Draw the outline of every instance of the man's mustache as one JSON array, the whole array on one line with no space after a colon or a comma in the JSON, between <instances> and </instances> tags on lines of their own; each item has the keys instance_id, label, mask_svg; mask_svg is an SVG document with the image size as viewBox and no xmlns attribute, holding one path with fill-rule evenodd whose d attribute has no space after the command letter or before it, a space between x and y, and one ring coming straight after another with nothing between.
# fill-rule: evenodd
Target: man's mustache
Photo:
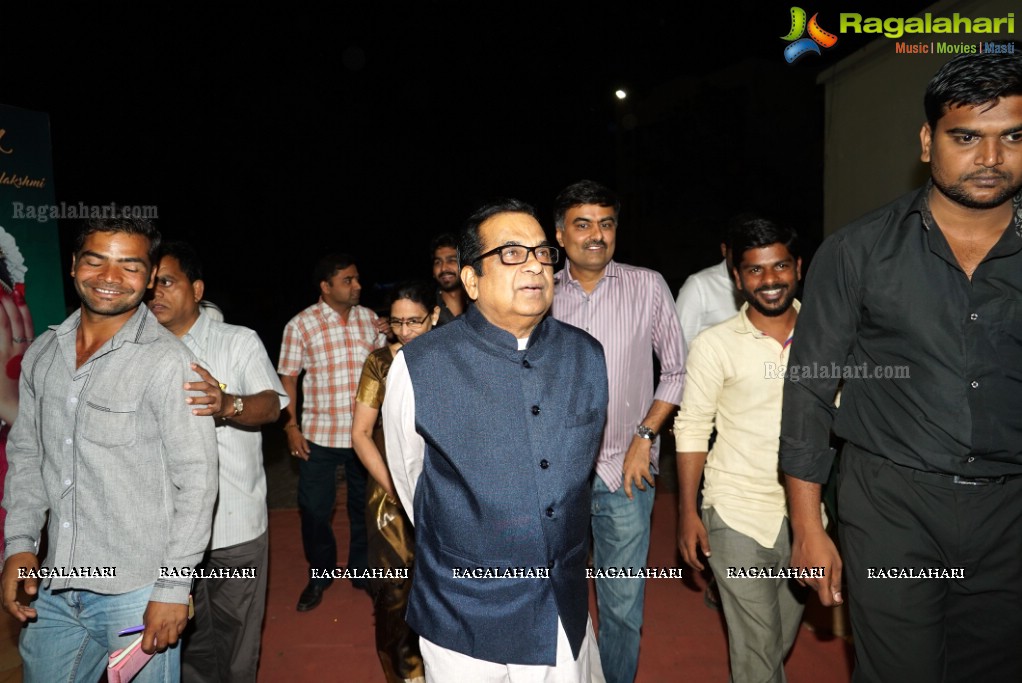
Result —
<instances>
[{"instance_id":1,"label":"man's mustache","mask_svg":"<svg viewBox=\"0 0 1022 683\"><path fill-rule=\"evenodd\" d=\"M786 291L790 288L786 285L766 285L758 288L754 290L754 293L761 293L765 291L770 290L780 289Z\"/></svg>"}]
</instances>

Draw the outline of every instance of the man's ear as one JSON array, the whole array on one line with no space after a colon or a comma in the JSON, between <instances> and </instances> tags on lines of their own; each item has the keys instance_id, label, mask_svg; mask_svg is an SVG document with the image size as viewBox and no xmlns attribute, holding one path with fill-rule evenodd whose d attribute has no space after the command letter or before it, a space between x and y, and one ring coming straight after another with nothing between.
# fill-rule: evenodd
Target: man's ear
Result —
<instances>
[{"instance_id":1,"label":"man's ear","mask_svg":"<svg viewBox=\"0 0 1022 683\"><path fill-rule=\"evenodd\" d=\"M76 255L72 255L72 259L71 268L70 274L72 278L75 276L76 266Z\"/></svg>"},{"instance_id":2,"label":"man's ear","mask_svg":"<svg viewBox=\"0 0 1022 683\"><path fill-rule=\"evenodd\" d=\"M437 324L439 317L441 313L441 309L440 306L435 306L431 315L431 326L435 326Z\"/></svg>"},{"instance_id":3,"label":"man's ear","mask_svg":"<svg viewBox=\"0 0 1022 683\"><path fill-rule=\"evenodd\" d=\"M933 133L928 122L923 124L920 132L921 154L920 158L922 162L929 163L931 159L930 154L932 142L932 137Z\"/></svg>"},{"instance_id":4,"label":"man's ear","mask_svg":"<svg viewBox=\"0 0 1022 683\"><path fill-rule=\"evenodd\" d=\"M801 282L802 277L801 272L802 259L800 257L796 259L796 282Z\"/></svg>"},{"instance_id":5,"label":"man's ear","mask_svg":"<svg viewBox=\"0 0 1022 683\"><path fill-rule=\"evenodd\" d=\"M195 299L196 302L200 302L204 296L204 289L205 285L203 280L199 279L192 283L192 287Z\"/></svg>"},{"instance_id":6,"label":"man's ear","mask_svg":"<svg viewBox=\"0 0 1022 683\"><path fill-rule=\"evenodd\" d=\"M479 289L478 282L479 275L471 265L462 266L460 277L464 288L469 298L474 301L478 298Z\"/></svg>"},{"instance_id":7,"label":"man's ear","mask_svg":"<svg viewBox=\"0 0 1022 683\"><path fill-rule=\"evenodd\" d=\"M325 295L329 293L329 288L330 286L328 281L323 280L319 283L321 294Z\"/></svg>"},{"instance_id":8,"label":"man's ear","mask_svg":"<svg viewBox=\"0 0 1022 683\"><path fill-rule=\"evenodd\" d=\"M739 291L743 291L743 288L737 267L732 267L732 278L736 288Z\"/></svg>"},{"instance_id":9,"label":"man's ear","mask_svg":"<svg viewBox=\"0 0 1022 683\"><path fill-rule=\"evenodd\" d=\"M563 234L563 228L557 228L555 234L556 239L559 246L564 247Z\"/></svg>"}]
</instances>

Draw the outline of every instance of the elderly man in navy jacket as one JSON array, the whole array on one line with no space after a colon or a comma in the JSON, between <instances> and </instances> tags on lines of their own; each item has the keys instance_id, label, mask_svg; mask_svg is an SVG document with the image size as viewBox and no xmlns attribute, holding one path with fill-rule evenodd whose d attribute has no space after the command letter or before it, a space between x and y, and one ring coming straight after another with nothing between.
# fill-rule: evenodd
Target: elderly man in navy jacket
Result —
<instances>
[{"instance_id":1,"label":"elderly man in navy jacket","mask_svg":"<svg viewBox=\"0 0 1022 683\"><path fill-rule=\"evenodd\" d=\"M591 475L605 420L608 395L606 367L601 345L586 333L545 316L553 300L553 269L560 252L549 243L530 206L513 199L482 206L469 220L460 240L461 278L474 304L463 317L404 346L391 367L383 410L389 465L398 494L416 525L416 567L406 620L420 634L427 681L589 681L592 669L599 669L599 657L589 617L586 575Z\"/></svg>"}]
</instances>

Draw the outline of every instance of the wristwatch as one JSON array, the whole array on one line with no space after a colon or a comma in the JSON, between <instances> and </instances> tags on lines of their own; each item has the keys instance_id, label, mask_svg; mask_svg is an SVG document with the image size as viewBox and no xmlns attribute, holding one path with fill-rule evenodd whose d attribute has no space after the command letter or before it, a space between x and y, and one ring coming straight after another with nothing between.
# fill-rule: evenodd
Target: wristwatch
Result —
<instances>
[{"instance_id":1,"label":"wristwatch","mask_svg":"<svg viewBox=\"0 0 1022 683\"><path fill-rule=\"evenodd\" d=\"M654 431L650 428L642 424L641 424L636 427L635 434L641 438L646 439L650 441L654 440L656 435Z\"/></svg>"},{"instance_id":2,"label":"wristwatch","mask_svg":"<svg viewBox=\"0 0 1022 683\"><path fill-rule=\"evenodd\" d=\"M233 401L234 413L231 417L236 417L242 413L244 409L243 399L239 396L235 396Z\"/></svg>"}]
</instances>

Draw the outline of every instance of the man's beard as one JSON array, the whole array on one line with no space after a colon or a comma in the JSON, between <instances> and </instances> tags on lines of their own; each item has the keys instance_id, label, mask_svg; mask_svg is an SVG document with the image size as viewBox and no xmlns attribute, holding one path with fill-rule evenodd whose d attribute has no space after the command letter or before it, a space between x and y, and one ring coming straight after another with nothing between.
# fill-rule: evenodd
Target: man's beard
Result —
<instances>
[{"instance_id":1,"label":"man's beard","mask_svg":"<svg viewBox=\"0 0 1022 683\"><path fill-rule=\"evenodd\" d=\"M766 307L755 297L755 293L767 289L772 289L775 287L764 287L756 290L756 292L750 292L744 289L740 292L749 305L761 314L767 317L779 317L788 311L792 306L797 294L797 287L787 287L787 293L776 308Z\"/></svg>"},{"instance_id":2,"label":"man's beard","mask_svg":"<svg viewBox=\"0 0 1022 683\"><path fill-rule=\"evenodd\" d=\"M446 271L439 274L440 275L436 278L438 285L442 291L447 292L455 291L461 287L461 283L456 273L453 273ZM454 277L450 284L445 284L441 277L445 275L450 275Z\"/></svg>"},{"instance_id":3,"label":"man's beard","mask_svg":"<svg viewBox=\"0 0 1022 683\"><path fill-rule=\"evenodd\" d=\"M965 181L973 177L982 176L987 176L1009 177L1000 172L970 174L959 179L959 181L951 185L945 185L938 181L936 177L931 176L935 187L950 200L962 206L973 209L993 209L1008 201L1022 190L1022 183L1006 187L992 199L981 201L971 196L965 187Z\"/></svg>"}]
</instances>

